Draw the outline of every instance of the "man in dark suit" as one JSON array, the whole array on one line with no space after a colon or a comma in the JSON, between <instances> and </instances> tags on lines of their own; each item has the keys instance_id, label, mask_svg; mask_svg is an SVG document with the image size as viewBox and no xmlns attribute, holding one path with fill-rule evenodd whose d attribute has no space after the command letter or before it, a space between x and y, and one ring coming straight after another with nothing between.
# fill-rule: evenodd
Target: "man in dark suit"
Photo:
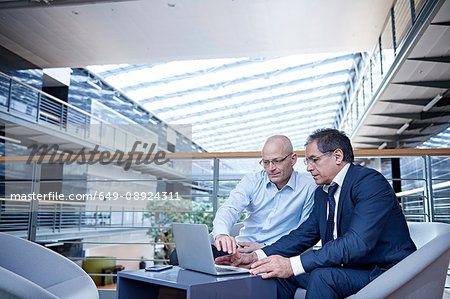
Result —
<instances>
[{"instance_id":1,"label":"man in dark suit","mask_svg":"<svg viewBox=\"0 0 450 299\"><path fill-rule=\"evenodd\" d=\"M215 263L251 267L251 274L262 274L263 278L277 277L278 298L292 298L298 286L307 289L306 298L341 298L354 294L386 270L413 252L416 248L410 237L406 222L393 190L384 177L375 170L352 164L354 157L350 141L344 133L333 129L323 129L315 132L308 138L306 145L305 162L317 185L323 185L316 188L314 207L309 219L296 229L273 244L250 254L238 254L217 258ZM321 239L322 247L317 250L307 250L316 244Z\"/></svg>"}]
</instances>

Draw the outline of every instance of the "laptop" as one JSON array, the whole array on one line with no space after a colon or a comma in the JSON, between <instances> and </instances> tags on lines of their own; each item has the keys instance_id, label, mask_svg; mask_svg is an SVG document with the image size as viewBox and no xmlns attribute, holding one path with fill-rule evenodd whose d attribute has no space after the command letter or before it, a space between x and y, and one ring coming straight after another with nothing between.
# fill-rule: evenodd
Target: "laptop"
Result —
<instances>
[{"instance_id":1,"label":"laptop","mask_svg":"<svg viewBox=\"0 0 450 299\"><path fill-rule=\"evenodd\" d=\"M173 231L177 252L179 266L186 269L216 275L224 275L248 273L249 269L230 266L215 265L207 226L203 224L194 224L172 223Z\"/></svg>"}]
</instances>

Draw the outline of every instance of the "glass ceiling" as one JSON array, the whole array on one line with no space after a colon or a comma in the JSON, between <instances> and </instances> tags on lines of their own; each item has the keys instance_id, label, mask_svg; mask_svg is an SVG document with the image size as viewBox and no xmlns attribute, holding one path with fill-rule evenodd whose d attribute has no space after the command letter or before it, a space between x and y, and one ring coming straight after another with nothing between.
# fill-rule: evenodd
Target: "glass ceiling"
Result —
<instances>
[{"instance_id":1,"label":"glass ceiling","mask_svg":"<svg viewBox=\"0 0 450 299\"><path fill-rule=\"evenodd\" d=\"M450 125L447 129L436 135L430 138L426 141L417 147L418 148L450 148Z\"/></svg>"},{"instance_id":2,"label":"glass ceiling","mask_svg":"<svg viewBox=\"0 0 450 299\"><path fill-rule=\"evenodd\" d=\"M178 61L145 65L121 65L91 66L87 68L152 113L169 124L192 124L193 141L210 152L225 151L259 151L267 137L276 134L284 134L291 138L296 150L302 149L307 135L317 128L326 127L333 127L339 105L344 98L355 72L355 66L360 54L328 55L316 55L297 55L274 58L242 58Z\"/></svg>"}]
</instances>

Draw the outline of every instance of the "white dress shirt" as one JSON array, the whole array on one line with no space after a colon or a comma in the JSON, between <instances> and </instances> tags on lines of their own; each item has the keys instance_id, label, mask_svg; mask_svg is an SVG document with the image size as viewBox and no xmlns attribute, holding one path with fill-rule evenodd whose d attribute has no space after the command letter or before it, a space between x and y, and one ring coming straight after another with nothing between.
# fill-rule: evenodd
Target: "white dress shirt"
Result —
<instances>
[{"instance_id":1,"label":"white dress shirt","mask_svg":"<svg viewBox=\"0 0 450 299\"><path fill-rule=\"evenodd\" d=\"M230 234L231 228L239 219L243 210L247 209L247 217L243 222L244 226L236 238L237 241L257 242L263 244L272 244L284 235L295 229L308 218L313 206L313 198L315 190L317 186L312 178L309 174L302 174L294 170L288 182L280 191L270 180L264 170L246 175L230 193L228 200L217 211L213 224L213 234L214 238L219 234Z\"/></svg>"}]
</instances>

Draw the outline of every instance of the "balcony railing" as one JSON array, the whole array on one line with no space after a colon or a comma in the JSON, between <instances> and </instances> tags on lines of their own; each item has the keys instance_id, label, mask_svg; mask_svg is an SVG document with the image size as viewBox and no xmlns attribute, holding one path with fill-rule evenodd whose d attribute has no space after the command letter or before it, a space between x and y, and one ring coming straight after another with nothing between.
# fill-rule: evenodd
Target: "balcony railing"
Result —
<instances>
[{"instance_id":1,"label":"balcony railing","mask_svg":"<svg viewBox=\"0 0 450 299\"><path fill-rule=\"evenodd\" d=\"M358 126L361 120L376 99L387 80L392 72L393 66L397 65L402 58L409 42L408 37L413 35L413 31L423 7L427 5L435 5L437 1L413 0L396 0L394 3L387 17L376 44L371 52L363 57L363 62L349 93L350 97L344 102L337 117L336 126L351 136Z\"/></svg>"},{"instance_id":2,"label":"balcony railing","mask_svg":"<svg viewBox=\"0 0 450 299\"><path fill-rule=\"evenodd\" d=\"M135 123L131 125L115 124L111 123L32 86L22 82L0 71L0 112L5 112L7 114L31 123L47 126L50 130L54 130L63 134L69 138L73 138L101 146L124 150L131 147L136 141L144 138L151 142L158 143L156 134L145 126Z\"/></svg>"},{"instance_id":3,"label":"balcony railing","mask_svg":"<svg viewBox=\"0 0 450 299\"><path fill-rule=\"evenodd\" d=\"M260 152L248 152L246 153L208 153L168 154L169 160L184 159L189 156L192 162L192 179L164 179L165 182L188 184L192 186L190 194L176 194L178 196L200 204L195 207L170 206L167 210L163 204L158 210L142 204L133 204L135 196L131 190L121 190L100 191L90 188L88 194L77 195L85 198L69 198L66 193L63 201L48 197L47 200L33 200L11 196L1 199L2 205L0 212L0 230L9 232L25 237L29 236L29 230L36 230L35 241L43 242L61 238L73 238L77 236L87 236L93 232L122 232L139 229L143 230L170 229L169 221L164 225L155 220L155 213L158 219L169 219L172 214L190 214L185 220L194 222L212 218L218 208L245 173L261 170L258 162L260 158ZM355 150L357 162L379 170L391 183L400 182L400 190L397 195L408 220L419 221L437 221L450 222L450 177L446 171L450 165L450 149L396 149L392 150ZM21 194L32 194L36 186L50 183L73 184L95 184L99 190L105 190L101 185L122 183L129 184L135 181L146 184L156 183L159 179L129 179L123 171L124 176L116 179L64 180L41 180L33 175L28 179L3 181L7 186L21 184ZM393 158L399 158L402 172L401 177L392 177L390 163ZM24 164L24 160L17 157L1 157L1 162ZM121 204L107 198L120 195L125 199ZM297 163L296 168L300 171L305 171L303 163ZM303 157L304 151L297 151L298 157Z\"/></svg>"},{"instance_id":4,"label":"balcony railing","mask_svg":"<svg viewBox=\"0 0 450 299\"><path fill-rule=\"evenodd\" d=\"M192 193L179 195L196 204L189 207L162 205L158 210L149 205L120 204L101 201L15 200L11 198L1 198L0 203L0 230L23 237L35 236L33 240L45 244L53 243L86 247L93 246L121 246L127 248L150 246L156 251L173 244L171 238L154 238L171 230L170 221L179 221L197 223L205 223L211 228L214 213L245 173L260 170L260 152L248 152L244 153L207 153L169 154L168 159L184 159L189 156L192 160L192 177L188 180L166 180L173 182L191 184ZM392 150L356 150L355 154L357 162L379 170L391 183L400 182L401 188L397 195L407 219L411 221L440 221L450 223L450 177L448 171L450 164L450 149L423 150L419 149L394 149ZM135 262L162 263L167 261L167 257L161 257L154 254L152 258L139 256L115 257L68 256L74 261L103 260L111 260L115 263ZM149 234L149 242L121 241L108 241L107 237L111 235L125 236L138 231ZM44 183L32 176L29 180L24 180L15 182L7 181L6 184L22 184L29 193L36 189L35 185ZM81 183L105 184L123 182L128 184L134 180L124 177L113 180L104 180L85 181ZM391 175L391 160L400 158L401 176L396 178ZM115 277L115 273L89 273L94 277ZM104 237L96 241L85 241L92 235ZM296 167L297 171L305 171L303 163L297 163ZM304 157L304 151L296 151L300 158ZM1 157L3 162L14 162L6 157ZM15 163L24 163L22 159L15 157Z\"/></svg>"}]
</instances>

